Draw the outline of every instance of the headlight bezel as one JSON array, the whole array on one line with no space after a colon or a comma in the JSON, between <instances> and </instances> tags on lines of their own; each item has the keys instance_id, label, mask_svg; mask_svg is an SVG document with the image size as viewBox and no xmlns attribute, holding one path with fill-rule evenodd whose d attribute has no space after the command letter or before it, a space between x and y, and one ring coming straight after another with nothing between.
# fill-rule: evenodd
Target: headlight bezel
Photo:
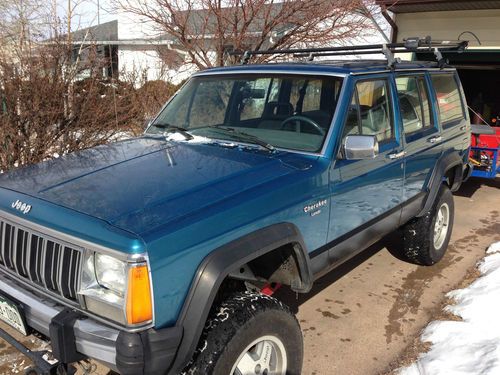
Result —
<instances>
[{"instance_id":1,"label":"headlight bezel","mask_svg":"<svg viewBox=\"0 0 500 375\"><path fill-rule=\"evenodd\" d=\"M154 325L154 301L152 281L149 259L146 253L138 254L126 254L115 251L105 251L90 249L84 249L81 265L79 286L77 294L81 307L88 312L131 330L150 327ZM149 287L148 291L151 305L151 319L132 324L127 322L127 303L129 299L129 270L135 267L146 267ZM96 257L110 258L117 262L121 262L124 267L124 288L123 292L119 292L105 286L99 282L96 270Z\"/></svg>"}]
</instances>

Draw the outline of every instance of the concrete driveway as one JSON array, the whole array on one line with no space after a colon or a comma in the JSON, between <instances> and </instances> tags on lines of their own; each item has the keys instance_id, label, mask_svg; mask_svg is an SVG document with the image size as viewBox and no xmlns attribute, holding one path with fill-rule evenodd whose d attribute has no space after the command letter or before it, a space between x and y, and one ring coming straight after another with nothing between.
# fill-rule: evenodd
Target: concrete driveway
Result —
<instances>
[{"instance_id":1,"label":"concrete driveway","mask_svg":"<svg viewBox=\"0 0 500 375\"><path fill-rule=\"evenodd\" d=\"M446 256L439 264L432 267L420 267L409 264L397 258L398 236L391 235L319 280L311 292L304 296L280 292L280 297L284 298L297 313L303 329L305 344L304 375L361 374L366 375L387 373L390 363L398 359L401 353L437 311L446 292L454 288L482 256L490 243L500 240L500 178L493 181L470 180L455 196L455 221L452 239ZM0 374L14 373L28 364L23 358L0 340ZM29 337L23 340L31 346L36 346L39 341ZM99 368L96 373L105 374L107 370Z\"/></svg>"},{"instance_id":2,"label":"concrete driveway","mask_svg":"<svg viewBox=\"0 0 500 375\"><path fill-rule=\"evenodd\" d=\"M398 359L401 353L427 323L440 306L446 293L463 280L468 270L483 256L488 245L500 239L500 177L495 180L474 180L467 182L455 196L455 220L452 238L446 255L440 263L431 267L421 267L409 264L397 258L398 236L390 235L341 267L317 281L313 291L306 296L300 296L294 305L298 310L298 317L303 328L305 343L305 356L303 374L316 375L348 374L353 375L385 374L389 369L389 364ZM293 301L296 296L287 296Z\"/></svg>"}]
</instances>

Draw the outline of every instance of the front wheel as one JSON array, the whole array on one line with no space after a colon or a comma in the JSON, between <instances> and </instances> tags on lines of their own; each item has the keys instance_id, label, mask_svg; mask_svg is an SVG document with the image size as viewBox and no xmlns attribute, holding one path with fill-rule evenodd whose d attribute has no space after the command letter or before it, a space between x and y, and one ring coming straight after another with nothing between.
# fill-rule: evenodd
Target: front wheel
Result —
<instances>
[{"instance_id":1,"label":"front wheel","mask_svg":"<svg viewBox=\"0 0 500 375\"><path fill-rule=\"evenodd\" d=\"M243 292L235 294L227 299L214 310L208 320L193 359L184 370L184 374L229 375L301 375L303 352L302 334L297 320L287 307L275 298L252 292Z\"/></svg>"}]
</instances>

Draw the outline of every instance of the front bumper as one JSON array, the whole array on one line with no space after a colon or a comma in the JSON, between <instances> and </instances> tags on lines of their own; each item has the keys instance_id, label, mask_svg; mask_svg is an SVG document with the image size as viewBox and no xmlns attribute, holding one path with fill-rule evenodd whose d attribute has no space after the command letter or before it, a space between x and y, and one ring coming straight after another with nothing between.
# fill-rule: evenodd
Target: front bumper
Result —
<instances>
[{"instance_id":1,"label":"front bumper","mask_svg":"<svg viewBox=\"0 0 500 375\"><path fill-rule=\"evenodd\" d=\"M182 329L178 327L167 328L160 330L149 329L145 331L134 333L129 333L106 325L90 318L75 319L68 328L72 331L71 340L75 341L67 344L76 347L77 352L85 357L97 360L113 370L123 374L161 374L166 373L174 358L182 336ZM27 290L12 277L0 272L0 291L22 304L27 325L37 331L50 338L52 342L64 342L68 337L52 337L49 327L54 318L67 308L53 301L46 297Z\"/></svg>"}]
</instances>

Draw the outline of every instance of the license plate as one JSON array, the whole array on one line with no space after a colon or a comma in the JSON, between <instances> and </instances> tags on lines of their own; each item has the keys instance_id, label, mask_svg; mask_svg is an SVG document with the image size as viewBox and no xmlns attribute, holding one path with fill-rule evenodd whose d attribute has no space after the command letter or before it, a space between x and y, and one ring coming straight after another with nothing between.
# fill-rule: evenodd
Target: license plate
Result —
<instances>
[{"instance_id":1,"label":"license plate","mask_svg":"<svg viewBox=\"0 0 500 375\"><path fill-rule=\"evenodd\" d=\"M25 322L23 314L21 308L16 304L0 294L0 319L20 332L25 335L27 335L27 331Z\"/></svg>"}]
</instances>

